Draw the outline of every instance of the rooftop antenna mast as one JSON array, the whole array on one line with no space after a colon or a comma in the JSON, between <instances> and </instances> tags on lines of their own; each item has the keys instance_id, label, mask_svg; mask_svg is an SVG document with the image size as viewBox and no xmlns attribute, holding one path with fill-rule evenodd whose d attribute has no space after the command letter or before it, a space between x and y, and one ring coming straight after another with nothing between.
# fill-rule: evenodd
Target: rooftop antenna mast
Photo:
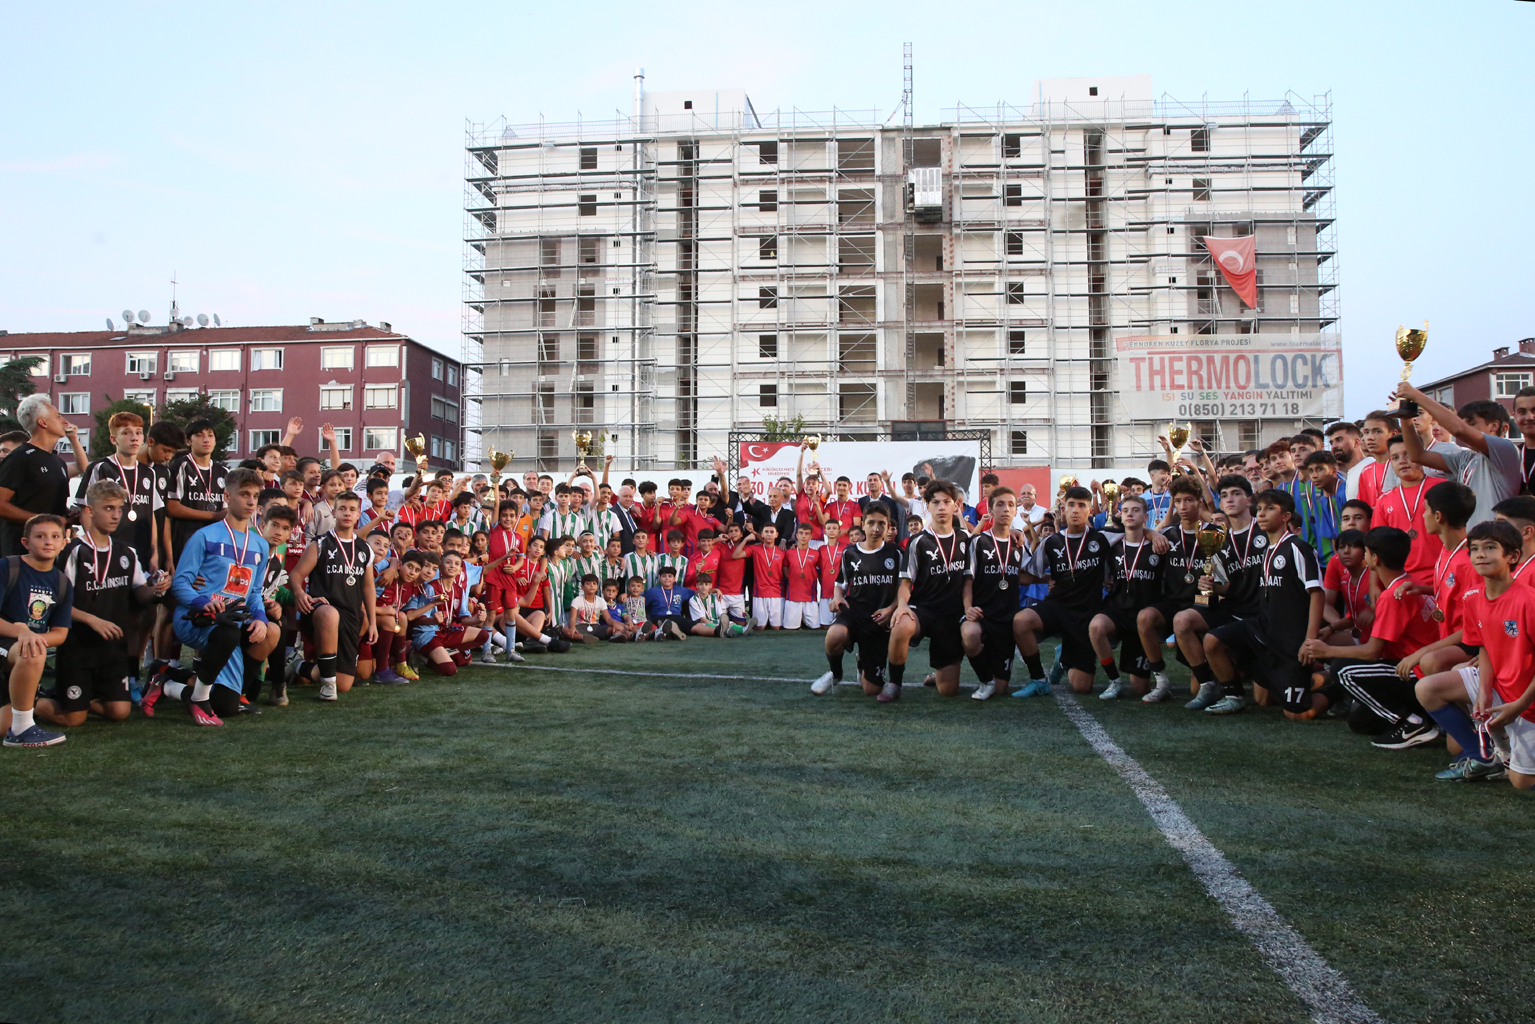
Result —
<instances>
[{"instance_id":1,"label":"rooftop antenna mast","mask_svg":"<svg viewBox=\"0 0 1535 1024\"><path fill-rule=\"evenodd\" d=\"M173 322L179 321L179 310L176 295L177 280L175 271L173 269L173 276L170 282L173 287L173 293L170 308L169 319Z\"/></svg>"},{"instance_id":2,"label":"rooftop antenna mast","mask_svg":"<svg viewBox=\"0 0 1535 1024\"><path fill-rule=\"evenodd\" d=\"M903 320L907 375L906 400L906 415L912 418L916 395L915 384L911 371L915 364L915 344L914 323L915 287L913 275L915 265L914 197L911 179L914 160L913 67L912 42L904 42L903 47L903 69L902 186L904 229L904 255L902 271L905 278Z\"/></svg>"}]
</instances>

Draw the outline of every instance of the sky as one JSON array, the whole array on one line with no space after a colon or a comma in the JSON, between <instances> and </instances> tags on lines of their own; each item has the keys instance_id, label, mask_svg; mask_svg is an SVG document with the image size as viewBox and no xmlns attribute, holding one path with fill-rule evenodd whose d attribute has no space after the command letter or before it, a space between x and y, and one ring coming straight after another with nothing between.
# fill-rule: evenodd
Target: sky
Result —
<instances>
[{"instance_id":1,"label":"sky","mask_svg":"<svg viewBox=\"0 0 1535 1024\"><path fill-rule=\"evenodd\" d=\"M451 353L460 349L464 123L604 118L629 109L633 68L646 67L648 89L745 88L758 109L895 109L901 96L901 43L914 40L916 121L937 121L944 106L1027 102L1034 78L1151 74L1156 93L1184 100L1333 96L1341 297L1348 416L1377 407L1399 374L1392 339L1398 323L1432 322L1428 350L1413 371L1420 383L1490 358L1491 349L1534 334L1535 205L1528 186L1535 159L1535 64L1529 58L1535 3L1495 0L1460 3L1052 3L712 4L310 3L32 3L7 9L0 94L0 330L95 330L130 306L165 322L174 274L182 312L216 314L236 325L355 319L381 321Z\"/></svg>"}]
</instances>

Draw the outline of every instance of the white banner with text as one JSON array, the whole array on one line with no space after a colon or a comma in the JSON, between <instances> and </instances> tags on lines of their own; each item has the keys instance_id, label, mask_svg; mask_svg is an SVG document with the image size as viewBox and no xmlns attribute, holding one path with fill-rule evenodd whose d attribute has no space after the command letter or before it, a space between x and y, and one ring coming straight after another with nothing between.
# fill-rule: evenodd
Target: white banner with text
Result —
<instances>
[{"instance_id":1,"label":"white banner with text","mask_svg":"<svg viewBox=\"0 0 1535 1024\"><path fill-rule=\"evenodd\" d=\"M1340 418L1343 406L1342 336L1335 334L1253 334L1247 335L1133 336L1116 338L1120 399L1129 420L1153 420L1303 418L1325 421Z\"/></svg>"},{"instance_id":2,"label":"white banner with text","mask_svg":"<svg viewBox=\"0 0 1535 1024\"><path fill-rule=\"evenodd\" d=\"M828 482L845 475L852 481L852 496L857 497L868 493L867 474L889 472L894 491L901 493L900 479L906 473L953 481L963 489L972 503L979 494L980 444L978 440L962 441L826 441L813 453L805 451L806 474L813 459L818 462ZM794 480L800 451L798 442L743 442L740 446L741 474L751 476L756 495L760 500L770 483L784 477Z\"/></svg>"}]
</instances>

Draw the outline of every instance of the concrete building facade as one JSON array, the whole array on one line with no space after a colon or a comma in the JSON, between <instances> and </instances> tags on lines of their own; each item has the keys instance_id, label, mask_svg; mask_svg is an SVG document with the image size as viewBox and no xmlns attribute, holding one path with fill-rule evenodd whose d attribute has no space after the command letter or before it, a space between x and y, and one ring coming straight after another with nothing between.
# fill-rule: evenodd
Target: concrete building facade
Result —
<instances>
[{"instance_id":1,"label":"concrete building facade","mask_svg":"<svg viewBox=\"0 0 1535 1024\"><path fill-rule=\"evenodd\" d=\"M638 76L632 116L604 122L470 125L466 145L465 363L484 365L482 441L515 452L518 469L572 458L571 430L591 427L621 459L638 467L694 466L726 451L728 433L792 420L845 437L878 437L905 424L992 431L997 461L1100 467L1152 455L1157 424L1132 420L1121 402L1113 339L1126 335L1334 334L1338 319L1329 99L1187 104L1153 96L1149 77L1038 81L1031 105L957 109L940 124L888 123L872 112L757 111L743 90L644 93ZM1256 236L1259 308L1247 310L1222 280L1199 237L1249 235ZM1260 410L1195 422L1195 432L1225 449L1250 448L1310 421Z\"/></svg>"}]
</instances>

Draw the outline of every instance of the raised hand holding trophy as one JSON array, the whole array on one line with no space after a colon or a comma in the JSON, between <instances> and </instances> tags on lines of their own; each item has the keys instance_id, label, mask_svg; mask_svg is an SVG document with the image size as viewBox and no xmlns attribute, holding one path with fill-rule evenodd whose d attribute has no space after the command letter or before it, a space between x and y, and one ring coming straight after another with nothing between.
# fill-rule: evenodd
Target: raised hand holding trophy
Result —
<instances>
[{"instance_id":1,"label":"raised hand holding trophy","mask_svg":"<svg viewBox=\"0 0 1535 1024\"><path fill-rule=\"evenodd\" d=\"M1201 524L1196 534L1196 542L1199 553L1203 558L1202 576L1212 576L1214 571L1214 557L1226 544L1229 534L1229 528L1224 522L1210 521ZM1194 600L1197 606L1210 606L1213 592L1201 587Z\"/></svg>"},{"instance_id":2,"label":"raised hand holding trophy","mask_svg":"<svg viewBox=\"0 0 1535 1024\"><path fill-rule=\"evenodd\" d=\"M587 456L591 454L594 442L593 433L589 430L577 430L572 433L573 440L577 448L579 459L576 473L590 476L591 472L585 461Z\"/></svg>"},{"instance_id":3,"label":"raised hand holding trophy","mask_svg":"<svg viewBox=\"0 0 1535 1024\"><path fill-rule=\"evenodd\" d=\"M1404 363L1399 380L1405 383L1409 381L1413 362L1419 358L1426 347L1429 324L1426 320L1422 329L1410 329L1400 325L1396 333L1395 342L1397 353ZM1421 411L1416 401L1401 399L1398 404L1398 411L1403 421L1416 418Z\"/></svg>"},{"instance_id":4,"label":"raised hand holding trophy","mask_svg":"<svg viewBox=\"0 0 1535 1024\"><path fill-rule=\"evenodd\" d=\"M406 438L404 444L407 451L415 461L419 473L425 474L428 467L428 459L426 453L426 442L423 435L418 434L415 438Z\"/></svg>"}]
</instances>

